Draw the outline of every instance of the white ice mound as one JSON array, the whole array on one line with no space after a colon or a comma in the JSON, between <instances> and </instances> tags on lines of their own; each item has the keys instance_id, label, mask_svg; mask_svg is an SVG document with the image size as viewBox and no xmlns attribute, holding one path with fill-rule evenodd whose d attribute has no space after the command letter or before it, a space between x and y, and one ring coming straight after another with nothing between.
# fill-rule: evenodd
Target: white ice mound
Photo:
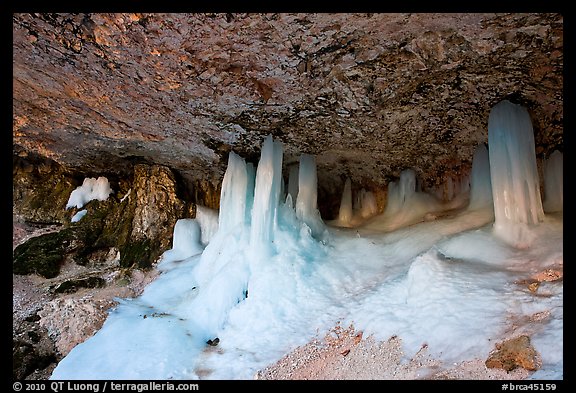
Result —
<instances>
[{"instance_id":1,"label":"white ice mound","mask_svg":"<svg viewBox=\"0 0 576 393\"><path fill-rule=\"evenodd\" d=\"M99 177L98 179L94 178L85 178L82 185L73 190L66 205L66 210L73 207L80 208L90 201L96 199L102 201L106 200L113 191L111 189L107 178L103 177Z\"/></svg>"},{"instance_id":2,"label":"white ice mound","mask_svg":"<svg viewBox=\"0 0 576 393\"><path fill-rule=\"evenodd\" d=\"M201 232L199 223L194 219L178 219L174 227L173 234L173 245L172 249L165 251L162 255L158 268L160 270L168 266L172 262L181 261L195 255L199 255L204 249L201 243Z\"/></svg>"}]
</instances>

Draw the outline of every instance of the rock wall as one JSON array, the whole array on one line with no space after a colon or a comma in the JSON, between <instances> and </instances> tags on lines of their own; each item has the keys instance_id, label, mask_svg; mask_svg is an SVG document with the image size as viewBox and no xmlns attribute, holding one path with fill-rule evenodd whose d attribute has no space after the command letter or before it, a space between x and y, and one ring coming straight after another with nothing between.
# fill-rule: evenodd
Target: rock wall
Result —
<instances>
[{"instance_id":1,"label":"rock wall","mask_svg":"<svg viewBox=\"0 0 576 393\"><path fill-rule=\"evenodd\" d=\"M270 133L285 143L285 164L296 163L301 153L316 154L319 188L329 189L349 175L360 187L370 182L382 185L397 178L402 169L413 168L425 184L439 184L446 175L468 171L476 145L487 141L487 121L490 108L504 98L528 107L534 124L537 154L540 159L563 146L563 15L551 13L391 13L343 13L189 14L139 13L47 14L13 14L13 144L86 172L129 171L135 163L161 164L174 169L190 182L202 179L216 186L222 178L230 149L256 163L263 138Z\"/></svg>"},{"instance_id":2,"label":"rock wall","mask_svg":"<svg viewBox=\"0 0 576 393\"><path fill-rule=\"evenodd\" d=\"M121 179L113 183L113 194L105 201L92 200L80 209L87 209L86 215L79 221L72 224L71 218L79 209L75 207L67 210L65 206L71 193L79 182L67 173L56 163L47 164L42 160L38 166L21 159L14 173L14 213L27 222L45 223L56 221L62 225L61 230L44 234L30 239L14 249L13 270L15 274L27 274L36 273L47 278L56 277L66 258L71 258L78 264L96 266L107 258L110 253L120 253L120 266L147 268L166 250L171 247L173 227L179 218L194 217L194 202L183 199L178 190L182 188L172 171L168 167L139 164L135 165L133 179Z\"/></svg>"},{"instance_id":3,"label":"rock wall","mask_svg":"<svg viewBox=\"0 0 576 393\"><path fill-rule=\"evenodd\" d=\"M67 172L58 164L49 160L25 155L15 158L13 188L15 197L13 203L14 224L13 279L13 378L18 379L47 379L54 365L76 345L91 336L101 327L107 316L108 309L116 304L115 297L136 297L158 272L150 268L162 253L171 247L173 228L178 218L193 217L196 205L182 195L183 186L174 172L165 166L136 164L132 178L119 178L112 182L113 192L106 201L92 200L81 208L65 209L70 194L84 179ZM87 213L80 221L72 223L70 219L79 209L86 209Z\"/></svg>"}]
</instances>

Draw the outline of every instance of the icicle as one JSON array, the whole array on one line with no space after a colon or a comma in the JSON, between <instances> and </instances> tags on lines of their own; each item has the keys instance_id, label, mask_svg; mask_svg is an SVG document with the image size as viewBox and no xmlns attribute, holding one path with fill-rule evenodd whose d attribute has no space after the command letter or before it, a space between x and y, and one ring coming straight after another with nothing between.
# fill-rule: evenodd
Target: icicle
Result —
<instances>
[{"instance_id":1,"label":"icicle","mask_svg":"<svg viewBox=\"0 0 576 393\"><path fill-rule=\"evenodd\" d=\"M245 160L233 152L230 152L227 169L225 173L222 186L220 203L219 224L220 230L226 232L234 229L239 225L244 225L246 218L246 204L248 184L247 170Z\"/></svg>"},{"instance_id":2,"label":"icicle","mask_svg":"<svg viewBox=\"0 0 576 393\"><path fill-rule=\"evenodd\" d=\"M353 215L352 206L352 202L351 181L348 177L345 182L344 189L342 195L338 219L340 223L345 225L350 224Z\"/></svg>"},{"instance_id":3,"label":"icicle","mask_svg":"<svg viewBox=\"0 0 576 393\"><path fill-rule=\"evenodd\" d=\"M388 193L387 204L385 210L385 214L389 216L398 212L402 209L406 202L410 200L410 198L416 194L416 183L415 172L411 169L406 169L401 172L399 181L389 183L388 188Z\"/></svg>"},{"instance_id":4,"label":"icicle","mask_svg":"<svg viewBox=\"0 0 576 393\"><path fill-rule=\"evenodd\" d=\"M537 169L533 130L529 114L525 108L505 100L494 106L489 116L488 126L489 154L490 168L495 217L494 230L502 239L517 247L528 247L533 239L527 225L543 222L544 216L540 193L540 186Z\"/></svg>"},{"instance_id":5,"label":"icicle","mask_svg":"<svg viewBox=\"0 0 576 393\"><path fill-rule=\"evenodd\" d=\"M453 179L450 177L448 177L446 183L446 196L445 200L447 201L451 201L454 197L454 190L455 188Z\"/></svg>"},{"instance_id":6,"label":"icicle","mask_svg":"<svg viewBox=\"0 0 576 393\"><path fill-rule=\"evenodd\" d=\"M324 230L324 225L317 207L317 181L316 164L314 156L302 154L300 160L298 190L298 195L296 203L296 214L298 219L306 224L311 230L312 236L317 238Z\"/></svg>"},{"instance_id":7,"label":"icicle","mask_svg":"<svg viewBox=\"0 0 576 393\"><path fill-rule=\"evenodd\" d=\"M370 191L364 191L361 204L361 214L362 218L367 218L372 216L377 213L377 205L375 195Z\"/></svg>"},{"instance_id":8,"label":"icicle","mask_svg":"<svg viewBox=\"0 0 576 393\"><path fill-rule=\"evenodd\" d=\"M416 192L416 176L414 170L410 169L406 169L401 172L400 176L399 187L398 191L399 191L398 195L400 203L402 204L411 198Z\"/></svg>"},{"instance_id":9,"label":"icicle","mask_svg":"<svg viewBox=\"0 0 576 393\"><path fill-rule=\"evenodd\" d=\"M261 157L256 171L256 175L254 193L254 199L252 211L251 245L272 243L273 239L273 231L276 225L276 216L279 203L282 159L282 146L281 142L274 141L270 134L265 140L262 148Z\"/></svg>"},{"instance_id":10,"label":"icicle","mask_svg":"<svg viewBox=\"0 0 576 393\"><path fill-rule=\"evenodd\" d=\"M251 221L252 212L254 201L255 178L256 174L254 166L251 162L246 164L247 181L246 204L246 216L245 221L248 225Z\"/></svg>"},{"instance_id":11,"label":"icicle","mask_svg":"<svg viewBox=\"0 0 576 393\"><path fill-rule=\"evenodd\" d=\"M356 212L360 212L362 208L362 199L364 195L365 191L363 188L358 192L357 191L355 198L353 198L353 212L355 216Z\"/></svg>"}]
</instances>

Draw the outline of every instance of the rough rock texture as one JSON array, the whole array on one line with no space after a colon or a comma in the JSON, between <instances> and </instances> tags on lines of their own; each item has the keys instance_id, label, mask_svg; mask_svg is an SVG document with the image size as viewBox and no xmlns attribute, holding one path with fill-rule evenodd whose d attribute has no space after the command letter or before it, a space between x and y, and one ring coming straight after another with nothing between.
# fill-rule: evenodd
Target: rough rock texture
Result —
<instances>
[{"instance_id":1,"label":"rough rock texture","mask_svg":"<svg viewBox=\"0 0 576 393\"><path fill-rule=\"evenodd\" d=\"M174 226L177 219L185 217L187 205L180 197L177 181L172 171L168 167L156 165L152 166L139 164L135 166L133 184L135 205L132 224L131 239L130 244L145 243L159 243L152 248L161 252L170 248ZM158 252L153 258L159 257Z\"/></svg>"},{"instance_id":2,"label":"rough rock texture","mask_svg":"<svg viewBox=\"0 0 576 393\"><path fill-rule=\"evenodd\" d=\"M58 233L43 239L60 239L60 247L43 247L36 239L38 257L47 255L43 250L60 250L46 269L26 265L14 279L13 376L30 378L49 375L50 362L69 351L70 343L84 341L102 322L113 297L140 293L136 290L124 291L122 283L138 267L148 268L162 251L168 248L176 218L194 217L194 203L218 209L221 181L231 149L256 164L264 136L272 134L284 143L284 169L297 162L301 153L315 154L318 167L318 203L324 218L331 219L337 212L345 177L351 177L355 191L363 187L375 191L381 211L387 195L382 186L397 178L403 169L414 168L424 188L467 174L476 145L487 141L487 121L490 108L504 98L526 106L533 119L537 156L540 161L554 150L563 150L563 17L559 14L174 14L44 14L13 14L13 210L29 225L57 224ZM64 209L69 194L86 177L107 176L115 192L107 201L87 203L88 214L79 222L71 226L70 218L78 209ZM350 346L350 352L337 359L364 361ZM535 295L542 295L546 282L536 279ZM373 350L385 355L387 346ZM64 310L71 320L58 317Z\"/></svg>"},{"instance_id":3,"label":"rough rock texture","mask_svg":"<svg viewBox=\"0 0 576 393\"><path fill-rule=\"evenodd\" d=\"M72 252L71 246L74 242L74 234L69 228L61 231L44 234L30 239L13 250L13 273L18 274L37 274L46 278L51 278L55 277L59 274L60 268L65 259L67 253Z\"/></svg>"},{"instance_id":4,"label":"rough rock texture","mask_svg":"<svg viewBox=\"0 0 576 393\"><path fill-rule=\"evenodd\" d=\"M485 362L487 368L501 368L507 371L511 371L518 367L520 367L532 371L536 370L541 366L541 361L538 354L531 344L528 336L524 335L508 340L502 343L496 344L496 349Z\"/></svg>"},{"instance_id":5,"label":"rough rock texture","mask_svg":"<svg viewBox=\"0 0 576 393\"><path fill-rule=\"evenodd\" d=\"M38 313L39 325L47 330L48 334L53 341L60 356L66 356L76 345L85 341L100 329L108 316L109 309L117 304L117 297L125 298L134 297L140 294L145 286L149 283L159 274L155 271L149 271L133 270L129 272L123 272L116 270L103 275L104 288L94 289L82 289L77 292L61 295L55 290L53 299L45 303Z\"/></svg>"},{"instance_id":6,"label":"rough rock texture","mask_svg":"<svg viewBox=\"0 0 576 393\"><path fill-rule=\"evenodd\" d=\"M117 304L116 298L136 297L159 273L154 270L124 269L120 267L117 253L110 253L101 260L82 266L66 258L57 277L45 278L35 274L23 275L13 275L13 379L48 380L56 363L76 345L93 335L102 325L107 316L109 308ZM14 231L13 248L42 233L46 230L32 226L18 220L13 220Z\"/></svg>"},{"instance_id":7,"label":"rough rock texture","mask_svg":"<svg viewBox=\"0 0 576 393\"><path fill-rule=\"evenodd\" d=\"M344 329L337 324L322 340L315 339L289 353L277 362L266 367L255 374L254 379L261 380L367 380L404 380L427 379L437 380L454 379L464 380L469 379L480 380L496 379L503 380L525 379L530 373L521 367L510 372L495 368L488 369L481 360L477 359L451 364L447 364L429 355L427 345L423 345L417 353L409 358L403 351L401 337L393 336L385 341L377 341L371 336L365 337L351 327Z\"/></svg>"},{"instance_id":8,"label":"rough rock texture","mask_svg":"<svg viewBox=\"0 0 576 393\"><path fill-rule=\"evenodd\" d=\"M14 194L13 207L13 376L17 379L46 379L57 361L79 343L84 341L100 328L107 316L108 309L116 304L115 297L136 297L156 275L156 271L149 269L161 254L171 246L173 229L177 219L194 216L194 205L182 190L181 183L170 168L159 165L136 164L132 176L112 181L113 194L104 201L92 200L82 207L88 211L80 221L71 224L70 218L80 209L74 207L67 210L65 206L72 190L83 181L83 177L77 178L57 163L28 154L18 154L14 158L13 185ZM201 197L212 196L210 189Z\"/></svg>"},{"instance_id":9,"label":"rough rock texture","mask_svg":"<svg viewBox=\"0 0 576 393\"><path fill-rule=\"evenodd\" d=\"M217 186L223 175L230 149L255 162L264 136L271 133L285 143L285 164L296 162L301 153L316 154L320 197L341 192L346 175L356 184L374 188L398 177L401 170L412 167L425 185L441 184L447 178L469 170L475 146L487 141L487 121L490 107L505 98L527 107L533 119L537 155L541 159L556 149L563 151L563 18L561 14L485 14L481 13L419 14L13 14L13 135L15 147L51 158L71 169L86 172L131 172L134 163L157 163L177 170L191 184L200 179Z\"/></svg>"},{"instance_id":10,"label":"rough rock texture","mask_svg":"<svg viewBox=\"0 0 576 393\"><path fill-rule=\"evenodd\" d=\"M13 330L13 379L24 379L34 372L48 367L58 360L54 344L49 338L45 328L38 326L33 319L21 321L20 326Z\"/></svg>"},{"instance_id":11,"label":"rough rock texture","mask_svg":"<svg viewBox=\"0 0 576 393\"><path fill-rule=\"evenodd\" d=\"M79 209L73 208L66 210L65 205L76 182L81 183L83 179L77 181L55 163L49 166L54 172L39 173L37 166L21 158L20 167L31 168L31 171L15 171L13 187L15 195L24 195L13 200L13 211L18 213L25 221L46 222L41 213L50 210L50 217L56 217L63 225L61 230L40 235L18 245L13 251L13 273L18 274L36 273L47 278L56 277L66 258L72 258L77 264L95 267L106 265L106 261L120 253L120 267L136 266L147 268L171 245L173 228L178 218L194 217L194 205L188 196L183 194L173 171L168 167L157 165L136 164L132 181L122 179L114 183L112 195L105 201L92 200L82 207L88 213L79 221L71 224L70 219ZM65 189L68 193L58 192ZM51 195L50 190L57 190Z\"/></svg>"},{"instance_id":12,"label":"rough rock texture","mask_svg":"<svg viewBox=\"0 0 576 393\"><path fill-rule=\"evenodd\" d=\"M77 185L71 174L66 172L65 168L52 160L41 157L34 153L28 153L20 149L15 149L13 159L13 181L12 185L13 195L13 213L22 217L28 222L40 225L57 224L63 224L70 221L70 215L65 208L70 194L82 180Z\"/></svg>"}]
</instances>

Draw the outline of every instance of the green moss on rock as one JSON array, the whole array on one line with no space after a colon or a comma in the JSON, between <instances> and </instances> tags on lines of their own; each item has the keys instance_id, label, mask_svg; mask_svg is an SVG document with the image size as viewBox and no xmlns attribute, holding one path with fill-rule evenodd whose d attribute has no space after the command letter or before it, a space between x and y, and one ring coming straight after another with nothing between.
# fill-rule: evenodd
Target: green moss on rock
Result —
<instances>
[{"instance_id":1,"label":"green moss on rock","mask_svg":"<svg viewBox=\"0 0 576 393\"><path fill-rule=\"evenodd\" d=\"M55 293L72 293L76 291L81 288L91 288L104 287L106 283L104 279L100 277L90 277L82 279L74 279L65 281L59 284L54 290Z\"/></svg>"},{"instance_id":2,"label":"green moss on rock","mask_svg":"<svg viewBox=\"0 0 576 393\"><path fill-rule=\"evenodd\" d=\"M134 241L124 244L120 249L120 266L124 268L136 267L144 269L150 268L155 260L161 253L158 249L158 242L154 242L149 239L145 239L143 240Z\"/></svg>"},{"instance_id":3,"label":"green moss on rock","mask_svg":"<svg viewBox=\"0 0 576 393\"><path fill-rule=\"evenodd\" d=\"M56 277L59 273L61 264L64 260L66 253L73 244L73 236L70 229L65 229L58 232L54 232L31 238L26 242L16 247L13 253L13 273L22 275L35 273L47 278L51 278Z\"/></svg>"}]
</instances>

